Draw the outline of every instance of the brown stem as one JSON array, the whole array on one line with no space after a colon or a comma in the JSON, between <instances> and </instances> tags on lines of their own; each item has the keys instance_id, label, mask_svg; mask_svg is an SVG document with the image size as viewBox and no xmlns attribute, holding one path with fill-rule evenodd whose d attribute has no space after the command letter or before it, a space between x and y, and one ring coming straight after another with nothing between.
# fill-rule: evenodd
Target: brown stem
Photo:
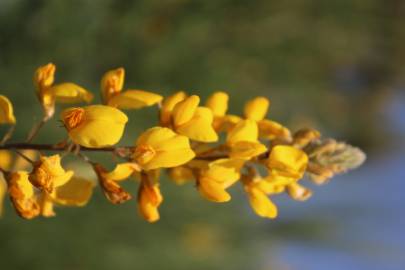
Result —
<instances>
[{"instance_id":1,"label":"brown stem","mask_svg":"<svg viewBox=\"0 0 405 270\"><path fill-rule=\"evenodd\" d=\"M8 144L0 145L0 149L2 150L13 149L36 150L55 151L62 151L66 150L66 146L55 145L49 144L41 144L21 143L10 143ZM105 152L113 152L121 148L132 148L132 146L125 146L123 147L114 147L92 148L82 147L81 146L80 151L86 151Z\"/></svg>"},{"instance_id":2,"label":"brown stem","mask_svg":"<svg viewBox=\"0 0 405 270\"><path fill-rule=\"evenodd\" d=\"M62 152L67 150L67 146L63 144L43 144L21 143L7 143L9 144L0 145L0 150L17 150L19 149L24 150L53 151L58 152ZM135 146L118 146L116 147L112 146L110 147L96 148L80 147L80 151L91 152L110 152L114 153L118 156L124 158L128 157L132 151ZM225 154L214 154L212 155L203 156L201 157L197 156L194 160L200 160L213 161L218 159L229 158L229 156ZM258 161L267 158L267 152L258 157Z\"/></svg>"},{"instance_id":3,"label":"brown stem","mask_svg":"<svg viewBox=\"0 0 405 270\"><path fill-rule=\"evenodd\" d=\"M12 125L8 130L1 140L0 145L2 145L6 143L12 136L14 132L15 128L15 125Z\"/></svg>"},{"instance_id":4,"label":"brown stem","mask_svg":"<svg viewBox=\"0 0 405 270\"><path fill-rule=\"evenodd\" d=\"M41 121L34 126L29 133L29 134L26 141L28 143L32 141L38 133L39 131L43 126L50 118L45 116L45 117L42 118Z\"/></svg>"}]
</instances>

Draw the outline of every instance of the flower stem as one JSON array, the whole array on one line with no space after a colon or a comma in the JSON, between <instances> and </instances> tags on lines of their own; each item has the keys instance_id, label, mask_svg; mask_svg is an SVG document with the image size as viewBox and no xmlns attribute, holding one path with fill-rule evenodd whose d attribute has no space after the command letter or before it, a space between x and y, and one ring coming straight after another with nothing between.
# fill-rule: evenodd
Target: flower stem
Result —
<instances>
[{"instance_id":1,"label":"flower stem","mask_svg":"<svg viewBox=\"0 0 405 270\"><path fill-rule=\"evenodd\" d=\"M43 126L49 119L48 117L45 117L41 119L41 121L34 126L33 127L29 133L28 137L27 138L26 142L29 143L33 140L38 133L39 131Z\"/></svg>"}]
</instances>

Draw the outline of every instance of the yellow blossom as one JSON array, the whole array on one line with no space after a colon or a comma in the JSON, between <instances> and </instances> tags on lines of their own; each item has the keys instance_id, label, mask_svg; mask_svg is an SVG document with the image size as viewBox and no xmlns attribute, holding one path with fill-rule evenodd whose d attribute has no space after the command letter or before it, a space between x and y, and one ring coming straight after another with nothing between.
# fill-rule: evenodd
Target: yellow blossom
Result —
<instances>
[{"instance_id":1,"label":"yellow blossom","mask_svg":"<svg viewBox=\"0 0 405 270\"><path fill-rule=\"evenodd\" d=\"M142 169L149 170L160 168L167 168L179 166L186 163L195 157L195 154L190 147L189 140L186 136L178 135L168 128L154 127L146 131L140 136L136 142L136 146L133 155L133 160L139 164Z\"/></svg>"},{"instance_id":2,"label":"yellow blossom","mask_svg":"<svg viewBox=\"0 0 405 270\"><path fill-rule=\"evenodd\" d=\"M259 135L260 138L272 140L275 139L291 140L291 133L288 128L285 127L279 123L271 120L265 119L258 121Z\"/></svg>"},{"instance_id":3,"label":"yellow blossom","mask_svg":"<svg viewBox=\"0 0 405 270\"><path fill-rule=\"evenodd\" d=\"M213 116L212 112L209 108L205 107L198 107L200 100L199 96L193 95L176 104L173 110L172 115L172 122L173 128L176 132L189 138L196 141L205 142L214 142L218 140L218 137L212 125L213 121Z\"/></svg>"},{"instance_id":4,"label":"yellow blossom","mask_svg":"<svg viewBox=\"0 0 405 270\"><path fill-rule=\"evenodd\" d=\"M93 98L93 94L89 92L80 86L73 83L67 82L54 85L54 79L56 68L54 64L48 63L47 65L41 66L37 69L34 75L34 83L37 89L37 96L44 110L46 118L50 118L54 114L56 102L65 103L72 103L85 102L89 103Z\"/></svg>"},{"instance_id":5,"label":"yellow blossom","mask_svg":"<svg viewBox=\"0 0 405 270\"><path fill-rule=\"evenodd\" d=\"M68 206L73 206L80 207L86 205L90 199L92 195L93 189L96 185L92 182L84 178L74 176L65 184L54 189L50 196L53 202L59 205Z\"/></svg>"},{"instance_id":6,"label":"yellow blossom","mask_svg":"<svg viewBox=\"0 0 405 270\"><path fill-rule=\"evenodd\" d=\"M0 166L3 170L7 171L10 169L13 171L18 170L22 170L26 168L31 165L27 161L19 156L17 156L14 158L10 151L4 150L0 150ZM0 218L3 212L3 205L4 199L7 193L7 189L8 187L6 181L3 176L4 175L0 174ZM23 154L30 159L34 159L36 155L36 152L31 150L26 150L21 152Z\"/></svg>"},{"instance_id":7,"label":"yellow blossom","mask_svg":"<svg viewBox=\"0 0 405 270\"><path fill-rule=\"evenodd\" d=\"M263 153L267 150L266 146L262 144L258 141L258 129L257 124L255 121L247 119L241 121L232 128L229 132L226 139L227 144L230 148L230 157L233 158L250 159Z\"/></svg>"},{"instance_id":8,"label":"yellow blossom","mask_svg":"<svg viewBox=\"0 0 405 270\"><path fill-rule=\"evenodd\" d=\"M30 182L36 187L49 193L51 193L55 187L61 186L67 183L73 175L73 171L65 171L61 164L61 159L59 155L48 156L41 156L39 161L36 162L32 171L29 177Z\"/></svg>"},{"instance_id":9,"label":"yellow blossom","mask_svg":"<svg viewBox=\"0 0 405 270\"><path fill-rule=\"evenodd\" d=\"M206 107L208 107L213 113L214 117L213 126L216 131L220 131L222 130L225 123L226 118L225 115L228 109L228 103L229 97L227 93L220 91L214 93L207 99L206 103Z\"/></svg>"},{"instance_id":10,"label":"yellow blossom","mask_svg":"<svg viewBox=\"0 0 405 270\"><path fill-rule=\"evenodd\" d=\"M140 186L138 192L138 207L139 211L145 220L149 222L156 222L160 217L158 209L163 200L157 180L154 173L152 172L143 172L141 176L141 181Z\"/></svg>"},{"instance_id":11,"label":"yellow blossom","mask_svg":"<svg viewBox=\"0 0 405 270\"><path fill-rule=\"evenodd\" d=\"M235 159L236 160L228 159L219 159L209 164L207 169L201 171L198 178L198 182L197 186L199 191L202 196L211 201L218 202L228 202L231 198L230 194L225 190L236 182L240 177L240 170L243 165L244 161Z\"/></svg>"},{"instance_id":12,"label":"yellow blossom","mask_svg":"<svg viewBox=\"0 0 405 270\"><path fill-rule=\"evenodd\" d=\"M40 207L37 202L35 196L34 192L34 188L28 179L28 173L24 171L17 171L6 174L6 178L9 186L8 191L10 195L11 200L18 215L26 219L32 219L40 214Z\"/></svg>"},{"instance_id":13,"label":"yellow blossom","mask_svg":"<svg viewBox=\"0 0 405 270\"><path fill-rule=\"evenodd\" d=\"M227 139L226 140L228 144L234 144L238 142L243 141L256 142L258 139L258 129L257 124L255 121L251 120L242 120L232 129L230 131L227 135Z\"/></svg>"},{"instance_id":14,"label":"yellow blossom","mask_svg":"<svg viewBox=\"0 0 405 270\"><path fill-rule=\"evenodd\" d=\"M259 121L265 118L266 115L270 104L270 102L267 98L263 97L257 97L247 102L244 109L244 116L248 119L254 120L255 121Z\"/></svg>"},{"instance_id":15,"label":"yellow blossom","mask_svg":"<svg viewBox=\"0 0 405 270\"><path fill-rule=\"evenodd\" d=\"M43 191L36 196L36 200L40 208L40 215L44 217L52 217L56 215L54 211L54 205L59 206L57 205L72 207L81 207L87 204L90 199L92 195L93 189L95 187L94 183L90 181L83 178L77 177L72 177L66 184L57 187L50 193Z\"/></svg>"},{"instance_id":16,"label":"yellow blossom","mask_svg":"<svg viewBox=\"0 0 405 270\"><path fill-rule=\"evenodd\" d=\"M16 123L16 119L13 112L13 108L12 104L8 98L6 96L0 95L0 124L10 124L14 125Z\"/></svg>"},{"instance_id":17,"label":"yellow blossom","mask_svg":"<svg viewBox=\"0 0 405 270\"><path fill-rule=\"evenodd\" d=\"M291 146L285 145L278 145L273 147L271 151L268 160L265 162L269 170L269 177L273 179L282 178L286 178L287 182L289 180L294 181L302 178L306 168L308 161L308 156L301 150Z\"/></svg>"},{"instance_id":18,"label":"yellow blossom","mask_svg":"<svg viewBox=\"0 0 405 270\"><path fill-rule=\"evenodd\" d=\"M152 106L162 101L163 97L154 93L146 91L140 90L130 90L122 91L125 75L125 70L122 68L116 68L118 69L111 70L105 73L101 81L101 91L103 100L105 104L114 107L121 109L139 109L148 106Z\"/></svg>"},{"instance_id":19,"label":"yellow blossom","mask_svg":"<svg viewBox=\"0 0 405 270\"><path fill-rule=\"evenodd\" d=\"M262 217L269 218L276 218L278 213L276 205L272 202L268 196L271 192L268 187L262 184L263 180L258 181L249 181L244 184L244 188L248 196L249 202L252 208L256 214Z\"/></svg>"},{"instance_id":20,"label":"yellow blossom","mask_svg":"<svg viewBox=\"0 0 405 270\"><path fill-rule=\"evenodd\" d=\"M62 112L61 117L65 127L67 129L69 136L72 140L75 143L86 147L99 148L116 144L122 137L125 125L128 120L127 116L124 113L117 109L112 107L101 105L92 105L87 107L71 108L67 109Z\"/></svg>"},{"instance_id":21,"label":"yellow blossom","mask_svg":"<svg viewBox=\"0 0 405 270\"><path fill-rule=\"evenodd\" d=\"M217 130L219 131L223 131L228 132L234 128L241 120L243 120L242 118L236 115L228 114L223 117L222 117L220 121L220 125Z\"/></svg>"},{"instance_id":22,"label":"yellow blossom","mask_svg":"<svg viewBox=\"0 0 405 270\"><path fill-rule=\"evenodd\" d=\"M227 93L221 91L217 92L216 92L209 97L206 102L206 107L210 108L212 111L214 116L217 117L225 116L226 113L228 108L228 103L229 97Z\"/></svg>"},{"instance_id":23,"label":"yellow blossom","mask_svg":"<svg viewBox=\"0 0 405 270\"><path fill-rule=\"evenodd\" d=\"M185 99L187 96L184 91L180 91L170 96L165 98L162 103L162 106L160 110L160 125L166 127L170 127L171 125L171 115L175 105Z\"/></svg>"}]
</instances>

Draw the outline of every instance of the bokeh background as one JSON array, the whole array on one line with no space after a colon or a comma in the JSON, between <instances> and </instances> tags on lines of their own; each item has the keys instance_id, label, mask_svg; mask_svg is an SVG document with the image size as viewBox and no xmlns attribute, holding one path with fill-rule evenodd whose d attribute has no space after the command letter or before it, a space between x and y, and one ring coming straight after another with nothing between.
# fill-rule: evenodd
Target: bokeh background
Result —
<instances>
[{"instance_id":1,"label":"bokeh background","mask_svg":"<svg viewBox=\"0 0 405 270\"><path fill-rule=\"evenodd\" d=\"M260 219L253 214L241 189L233 189L233 200L227 204L213 204L202 199L191 184L178 187L165 178L161 180L165 201L161 208L161 222L150 225L137 216L135 200L119 206L109 204L98 189L87 207L78 209L57 209L57 218L26 221L18 218L8 203L4 216L0 221L0 269L7 269L192 269L368 269L401 270L405 269L405 35L405 2L401 0L309 0L305 1L241 0L146 0L142 1L84 0L55 1L49 0L0 0L0 90L14 102L19 126L13 140L23 140L32 124L40 119L40 110L35 97L32 78L35 68L51 61L57 65L57 82L73 81L98 94L100 77L106 70L122 66L127 70L126 87L151 90L166 95L181 89L206 97L215 90L227 90L231 96L231 112L240 114L243 103L258 94L271 98L270 118L283 122L293 130L307 126L316 127L327 137L334 137L361 147L369 155L366 164L358 170L335 178L327 186L318 187L308 184L316 193L307 203L294 202L283 196L274 198L280 209L280 217L272 221ZM155 125L157 109L149 108L129 113L131 120L122 144L132 143L142 129ZM42 130L37 142L59 141L66 136L55 119ZM126 187L135 194L137 185L131 182ZM82 163L84 176L94 177ZM100 156L100 160L111 166L108 159Z\"/></svg>"}]
</instances>

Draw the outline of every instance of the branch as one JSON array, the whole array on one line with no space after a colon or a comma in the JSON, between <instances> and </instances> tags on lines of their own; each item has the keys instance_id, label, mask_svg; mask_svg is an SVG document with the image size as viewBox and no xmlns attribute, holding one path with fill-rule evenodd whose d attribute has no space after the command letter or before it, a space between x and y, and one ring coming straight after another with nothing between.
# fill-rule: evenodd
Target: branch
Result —
<instances>
[{"instance_id":1,"label":"branch","mask_svg":"<svg viewBox=\"0 0 405 270\"><path fill-rule=\"evenodd\" d=\"M21 143L10 143L8 144L0 145L0 150L16 149L27 150L37 150L56 151L62 151L66 150L66 146L62 146L49 144L41 144ZM81 146L80 151L85 151L104 152L115 152L119 149L130 149L134 147L132 146L123 146L121 147L114 147L92 148L82 147Z\"/></svg>"}]
</instances>

